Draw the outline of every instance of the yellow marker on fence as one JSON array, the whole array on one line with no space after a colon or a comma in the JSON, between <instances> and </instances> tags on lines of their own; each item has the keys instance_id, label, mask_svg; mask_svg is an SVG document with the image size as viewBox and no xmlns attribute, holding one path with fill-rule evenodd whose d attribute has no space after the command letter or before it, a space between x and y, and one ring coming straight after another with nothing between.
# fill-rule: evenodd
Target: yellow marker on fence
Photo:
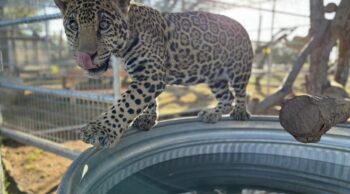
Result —
<instances>
[{"instance_id":1,"label":"yellow marker on fence","mask_svg":"<svg viewBox=\"0 0 350 194\"><path fill-rule=\"evenodd\" d=\"M263 48L263 54L267 55L271 54L272 50L272 49L268 47L264 47L266 48Z\"/></svg>"},{"instance_id":2,"label":"yellow marker on fence","mask_svg":"<svg viewBox=\"0 0 350 194\"><path fill-rule=\"evenodd\" d=\"M51 74L54 75L59 73L58 65L56 64L51 64L50 69L51 67Z\"/></svg>"}]
</instances>

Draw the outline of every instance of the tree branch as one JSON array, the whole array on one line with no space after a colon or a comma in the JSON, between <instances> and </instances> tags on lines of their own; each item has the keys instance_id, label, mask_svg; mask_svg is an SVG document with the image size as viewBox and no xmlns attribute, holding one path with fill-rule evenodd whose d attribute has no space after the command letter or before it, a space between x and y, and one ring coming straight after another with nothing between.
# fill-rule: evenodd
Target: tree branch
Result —
<instances>
[{"instance_id":1,"label":"tree branch","mask_svg":"<svg viewBox=\"0 0 350 194\"><path fill-rule=\"evenodd\" d=\"M272 106L281 101L282 98L289 94L294 83L303 66L305 62L307 57L311 52L319 43L330 25L330 21L324 21L321 25L320 30L316 34L304 48L299 55L299 56L295 62L294 61L293 67L286 78L282 86L273 94L267 97L260 103L259 104L257 108L256 113L261 113Z\"/></svg>"}]
</instances>

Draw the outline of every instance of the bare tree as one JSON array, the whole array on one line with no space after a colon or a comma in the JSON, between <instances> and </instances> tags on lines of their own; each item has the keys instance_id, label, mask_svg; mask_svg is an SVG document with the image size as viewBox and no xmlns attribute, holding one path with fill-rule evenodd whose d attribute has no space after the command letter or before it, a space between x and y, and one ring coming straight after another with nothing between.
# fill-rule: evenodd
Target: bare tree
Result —
<instances>
[{"instance_id":1,"label":"bare tree","mask_svg":"<svg viewBox=\"0 0 350 194\"><path fill-rule=\"evenodd\" d=\"M307 77L306 84L308 93L314 95L318 95L322 94L323 89L327 88L329 86L329 82L327 78L328 69L328 65L330 53L335 44L335 39L331 31L331 28L328 28L325 33L323 37L316 47L313 50L310 55L310 64L309 73ZM311 35L315 35L320 29L320 24L326 21L324 8L324 4L323 0L310 0L310 13L311 27L310 31Z\"/></svg>"},{"instance_id":2,"label":"bare tree","mask_svg":"<svg viewBox=\"0 0 350 194\"><path fill-rule=\"evenodd\" d=\"M325 19L324 14L325 14L325 10L323 6L323 0L310 0L311 18L311 27L310 34L312 39L307 46L303 50L294 64L292 69L279 89L274 93L263 100L258 106L255 113L261 113L267 109L281 102L282 99L291 92L293 83L294 83L308 55L310 55L310 65L309 74L307 78L307 92L314 95L320 95L329 86L329 82L327 78L328 63L331 50L334 46L337 35L333 29L339 17L347 21L340 25L336 25L339 29L341 31L348 35L349 31L349 20L348 11L349 7L344 8L344 11L336 11L336 19L332 21ZM348 0L342 0L340 7L345 4L350 4ZM348 39L346 43L349 43ZM349 50L348 46L346 49ZM347 72L345 76L347 77Z\"/></svg>"},{"instance_id":3,"label":"bare tree","mask_svg":"<svg viewBox=\"0 0 350 194\"><path fill-rule=\"evenodd\" d=\"M332 27L332 32L337 36L338 40L339 48L339 52L337 66L335 74L335 81L339 83L344 86L345 86L348 80L349 69L350 63L350 14L349 10L350 8L350 1L345 1L343 0L338 7L337 9L336 7L337 14L333 22ZM329 10L332 11L334 10Z\"/></svg>"},{"instance_id":4,"label":"bare tree","mask_svg":"<svg viewBox=\"0 0 350 194\"><path fill-rule=\"evenodd\" d=\"M256 108L256 113L261 113L264 111L280 102L286 96L291 92L294 83L304 64L307 58L314 49L321 41L328 29L330 25L330 21L323 21L323 22L320 27L320 30L314 36L307 45L301 52L298 57L296 61L294 62L293 67L286 78L282 85L276 92L271 95L267 97L260 103L258 105L257 110Z\"/></svg>"}]
</instances>

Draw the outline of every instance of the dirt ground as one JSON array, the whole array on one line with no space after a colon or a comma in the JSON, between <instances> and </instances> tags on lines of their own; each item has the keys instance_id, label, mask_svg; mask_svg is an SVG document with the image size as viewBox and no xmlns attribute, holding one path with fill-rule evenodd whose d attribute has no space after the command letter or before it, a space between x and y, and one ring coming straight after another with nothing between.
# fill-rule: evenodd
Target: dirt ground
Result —
<instances>
[{"instance_id":1,"label":"dirt ground","mask_svg":"<svg viewBox=\"0 0 350 194\"><path fill-rule=\"evenodd\" d=\"M7 186L8 194L54 194L62 176L72 161L63 157L42 150L34 147L21 144L11 140L5 139L1 148L1 152L4 166L8 179L4 182ZM68 146L82 151L90 146L79 141L78 141L64 143Z\"/></svg>"}]
</instances>

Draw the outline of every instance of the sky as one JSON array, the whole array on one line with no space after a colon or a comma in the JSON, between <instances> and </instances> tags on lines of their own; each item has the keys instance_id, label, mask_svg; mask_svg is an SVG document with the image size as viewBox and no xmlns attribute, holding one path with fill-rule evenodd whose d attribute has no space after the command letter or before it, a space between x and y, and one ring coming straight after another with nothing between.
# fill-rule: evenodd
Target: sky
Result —
<instances>
[{"instance_id":1,"label":"sky","mask_svg":"<svg viewBox=\"0 0 350 194\"><path fill-rule=\"evenodd\" d=\"M280 28L286 28L297 27L297 29L287 38L291 39L295 36L306 36L308 32L309 26L309 19L307 16L309 16L309 0L276 0L276 11L280 11L298 14L306 16L306 17L294 16L276 13L274 23L274 29L273 33L278 32ZM255 9L251 9L238 7L229 10L221 11L215 11L219 13L227 16L233 18L241 23L247 30L250 36L253 41L257 41L258 37L259 21L261 18L261 30L260 41L269 41L271 38L272 16L272 12L264 11L259 11ZM272 0L259 0L266 3L247 4L250 1L244 0L223 0L221 1L233 2L242 5L248 5L264 9L272 10L273 5ZM50 22L50 33L58 33L63 29L62 24L62 20L55 20ZM45 11L48 13L56 13L59 11L57 9L49 8ZM338 4L341 0L324 0L326 4L333 2ZM333 17L332 15L328 16L329 18Z\"/></svg>"},{"instance_id":2,"label":"sky","mask_svg":"<svg viewBox=\"0 0 350 194\"><path fill-rule=\"evenodd\" d=\"M272 12L262 11L244 8L238 8L222 12L222 14L226 15L235 19L241 23L247 30L252 40L257 40L258 38L259 21L261 17L262 24L261 27L261 41L267 41L271 40L272 14L273 16ZM309 18L276 13L274 23L274 29L273 33L279 32L279 29L283 28L298 27L289 37L290 40L294 36L306 36L308 32L310 23ZM310 15L309 0L276 0L276 11L280 11L298 14L308 16ZM256 7L262 6L260 8L272 10L273 4L271 0L266 3L259 5L252 5ZM324 0L325 4L332 2L339 4L340 0ZM331 13L328 17L330 18L335 17ZM240 1L242 5L244 1Z\"/></svg>"}]
</instances>

